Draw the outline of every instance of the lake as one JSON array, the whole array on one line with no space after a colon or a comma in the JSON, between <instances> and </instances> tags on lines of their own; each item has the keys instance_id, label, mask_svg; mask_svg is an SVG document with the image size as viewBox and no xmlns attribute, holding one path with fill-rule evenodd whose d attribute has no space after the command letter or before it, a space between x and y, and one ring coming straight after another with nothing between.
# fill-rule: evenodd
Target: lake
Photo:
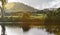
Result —
<instances>
[{"instance_id":1,"label":"lake","mask_svg":"<svg viewBox=\"0 0 60 35\"><path fill-rule=\"evenodd\" d=\"M20 27L12 26L5 26L6 30L6 34L9 35L54 35L54 33L48 33L45 28L43 29L40 28L40 29L36 27L31 28L29 31L25 32L22 31L24 30ZM1 25L0 27L0 35L1 33Z\"/></svg>"}]
</instances>

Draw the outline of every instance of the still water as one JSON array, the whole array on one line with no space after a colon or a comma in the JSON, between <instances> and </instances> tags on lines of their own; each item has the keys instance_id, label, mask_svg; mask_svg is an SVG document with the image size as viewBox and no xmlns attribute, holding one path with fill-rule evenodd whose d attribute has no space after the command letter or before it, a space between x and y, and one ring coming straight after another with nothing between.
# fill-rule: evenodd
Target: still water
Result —
<instances>
[{"instance_id":1,"label":"still water","mask_svg":"<svg viewBox=\"0 0 60 35\"><path fill-rule=\"evenodd\" d=\"M23 32L23 29L19 27L11 26L12 27L6 26L5 25L6 29L6 34L9 35L55 35L53 33L49 34L51 33L46 32L46 29L39 29L36 27L32 28L28 31L27 32ZM1 33L1 25L0 27L0 35Z\"/></svg>"}]
</instances>

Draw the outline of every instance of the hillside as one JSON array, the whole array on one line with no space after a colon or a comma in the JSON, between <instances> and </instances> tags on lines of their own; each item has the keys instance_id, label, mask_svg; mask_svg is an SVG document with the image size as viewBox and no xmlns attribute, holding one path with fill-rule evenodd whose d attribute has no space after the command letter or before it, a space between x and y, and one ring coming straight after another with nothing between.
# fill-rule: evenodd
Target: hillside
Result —
<instances>
[{"instance_id":1,"label":"hillside","mask_svg":"<svg viewBox=\"0 0 60 35\"><path fill-rule=\"evenodd\" d=\"M33 8L33 7L26 5L22 3L16 2L11 2L13 3L8 3L5 5L6 11L7 12L36 12L38 10Z\"/></svg>"}]
</instances>

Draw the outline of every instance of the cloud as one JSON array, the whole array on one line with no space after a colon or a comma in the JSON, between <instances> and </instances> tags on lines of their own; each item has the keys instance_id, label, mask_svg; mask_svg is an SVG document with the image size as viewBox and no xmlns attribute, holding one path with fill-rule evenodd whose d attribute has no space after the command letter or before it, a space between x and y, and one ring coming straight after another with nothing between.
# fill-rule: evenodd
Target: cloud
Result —
<instances>
[{"instance_id":1,"label":"cloud","mask_svg":"<svg viewBox=\"0 0 60 35\"><path fill-rule=\"evenodd\" d=\"M57 3L51 7L55 8L59 8L60 6L60 2Z\"/></svg>"}]
</instances>

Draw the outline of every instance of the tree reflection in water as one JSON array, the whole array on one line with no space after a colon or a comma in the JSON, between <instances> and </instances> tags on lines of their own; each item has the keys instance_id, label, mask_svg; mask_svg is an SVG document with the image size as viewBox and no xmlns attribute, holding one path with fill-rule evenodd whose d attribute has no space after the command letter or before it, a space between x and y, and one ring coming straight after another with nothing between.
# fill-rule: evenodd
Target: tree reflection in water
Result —
<instances>
[{"instance_id":1,"label":"tree reflection in water","mask_svg":"<svg viewBox=\"0 0 60 35\"><path fill-rule=\"evenodd\" d=\"M23 32L23 29L19 27L13 27L15 26L11 27L6 26L6 29L7 35L53 35L55 34L51 34L47 32L46 33L46 29L39 29L36 27L32 28L28 31L27 32Z\"/></svg>"}]
</instances>

